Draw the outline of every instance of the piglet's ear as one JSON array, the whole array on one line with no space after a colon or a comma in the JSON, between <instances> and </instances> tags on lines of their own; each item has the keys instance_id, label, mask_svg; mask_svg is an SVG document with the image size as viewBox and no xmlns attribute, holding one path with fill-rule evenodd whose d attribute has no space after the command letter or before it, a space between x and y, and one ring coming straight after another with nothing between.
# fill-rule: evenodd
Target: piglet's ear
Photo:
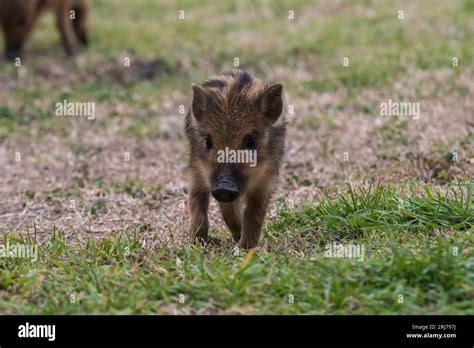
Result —
<instances>
[{"instance_id":1,"label":"piglet's ear","mask_svg":"<svg viewBox=\"0 0 474 348\"><path fill-rule=\"evenodd\" d=\"M274 84L264 90L258 99L257 102L261 112L265 115L268 120L272 123L276 122L280 116L282 112L283 107L282 94L282 90L283 86L280 84Z\"/></svg>"},{"instance_id":2,"label":"piglet's ear","mask_svg":"<svg viewBox=\"0 0 474 348\"><path fill-rule=\"evenodd\" d=\"M205 114L206 110L208 106L208 97L206 91L201 86L194 84L192 86L194 92L192 106L192 111L194 116L199 123L203 118Z\"/></svg>"}]
</instances>

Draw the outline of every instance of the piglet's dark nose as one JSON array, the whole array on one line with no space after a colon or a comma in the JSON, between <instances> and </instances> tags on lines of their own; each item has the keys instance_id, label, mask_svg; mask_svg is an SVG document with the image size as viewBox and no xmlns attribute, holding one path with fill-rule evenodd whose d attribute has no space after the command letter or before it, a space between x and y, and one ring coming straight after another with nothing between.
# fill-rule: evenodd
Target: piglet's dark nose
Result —
<instances>
[{"instance_id":1,"label":"piglet's dark nose","mask_svg":"<svg viewBox=\"0 0 474 348\"><path fill-rule=\"evenodd\" d=\"M225 180L220 180L222 181L217 182L211 192L215 199L220 202L227 203L234 201L239 195L239 190L237 186L233 183L229 181Z\"/></svg>"}]
</instances>

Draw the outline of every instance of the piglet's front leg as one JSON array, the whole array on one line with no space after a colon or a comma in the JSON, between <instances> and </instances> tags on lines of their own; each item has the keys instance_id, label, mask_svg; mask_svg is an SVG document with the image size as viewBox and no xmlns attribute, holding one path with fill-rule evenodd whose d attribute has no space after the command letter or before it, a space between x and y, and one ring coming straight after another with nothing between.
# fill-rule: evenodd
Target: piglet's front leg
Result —
<instances>
[{"instance_id":1,"label":"piglet's front leg","mask_svg":"<svg viewBox=\"0 0 474 348\"><path fill-rule=\"evenodd\" d=\"M208 238L208 231L209 227L208 218L209 196L209 192L204 191L194 188L190 192L189 202L188 203L191 216L190 231L190 235L192 240L196 240L199 242L207 242Z\"/></svg>"},{"instance_id":2,"label":"piglet's front leg","mask_svg":"<svg viewBox=\"0 0 474 348\"><path fill-rule=\"evenodd\" d=\"M261 189L250 192L247 196L247 202L243 217L243 225L241 238L239 242L239 247L246 249L257 247L261 237L261 231L270 199L270 195L265 189Z\"/></svg>"}]
</instances>

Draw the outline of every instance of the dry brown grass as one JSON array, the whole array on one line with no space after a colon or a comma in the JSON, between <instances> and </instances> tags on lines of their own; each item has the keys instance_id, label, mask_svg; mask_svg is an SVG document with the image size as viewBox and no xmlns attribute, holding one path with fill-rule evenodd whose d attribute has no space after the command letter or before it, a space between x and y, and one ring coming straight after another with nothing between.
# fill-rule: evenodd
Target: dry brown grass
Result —
<instances>
[{"instance_id":1,"label":"dry brown grass","mask_svg":"<svg viewBox=\"0 0 474 348\"><path fill-rule=\"evenodd\" d=\"M53 133L42 135L33 127L28 134L12 134L0 145L0 165L2 169L0 209L0 231L30 232L34 230L40 235L50 235L54 229L63 230L71 239L117 233L123 231L138 232L150 240L175 244L182 241L186 231L187 218L185 214L186 184L184 173L187 149L181 135L182 116L173 112L186 96L184 90L169 96L159 105L143 111L128 105L97 103L100 115L115 114L113 119L92 123L84 119L66 121L71 134L66 137ZM451 179L473 176L473 141L462 145L458 142L473 132L474 86L472 72L465 71L455 78L453 86L467 90L467 96L445 88L444 81L454 78L449 71L412 71L395 84L391 96L372 89L363 89L350 103L344 90L321 93L311 92L304 96L287 95L287 103L295 105L295 114L288 114L289 124L287 151L275 200L284 200L288 206L318 199L324 191L341 188L347 181L359 186L374 183L401 183L415 179L439 184ZM115 69L113 63L83 76L73 73L73 64L55 62L45 64L30 77L2 84L1 98L10 105L16 101L8 97L8 90L46 78L59 88L65 88L71 79L83 79L86 83L93 79L116 78L116 83L126 83L127 77ZM419 120L384 118L378 115L378 105L387 98L420 101L422 114ZM137 113L152 114L160 128L159 136L152 139L137 139L119 131L120 127L129 123ZM448 166L443 157L443 151L452 148L459 152L459 160ZM213 227L223 228L214 203L211 210ZM153 75L138 78L156 78L155 65L143 63L143 69ZM381 130L384 125L393 130L395 140L386 138ZM283 78L291 73L282 68L274 70L276 78ZM292 76L306 79L303 66L301 71L291 72ZM447 170L444 180L435 176L443 167ZM363 105L376 105L369 113L360 110ZM131 153L131 162L124 161L124 152ZM21 153L21 162L15 161L15 152ZM47 103L37 100L36 105L46 107ZM34 192L34 198L28 198L26 192ZM349 161L342 160L347 151ZM98 215L90 214L94 206ZM76 208L70 208L72 198ZM83 147L77 152L78 143ZM127 193L126 185L132 186ZM141 74L137 69L132 74Z\"/></svg>"}]
</instances>

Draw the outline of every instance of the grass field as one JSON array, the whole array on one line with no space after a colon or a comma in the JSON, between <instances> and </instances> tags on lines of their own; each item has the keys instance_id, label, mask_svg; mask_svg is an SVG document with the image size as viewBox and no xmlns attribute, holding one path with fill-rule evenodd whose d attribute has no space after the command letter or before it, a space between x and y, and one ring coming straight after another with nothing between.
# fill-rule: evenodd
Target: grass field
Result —
<instances>
[{"instance_id":1,"label":"grass field","mask_svg":"<svg viewBox=\"0 0 474 348\"><path fill-rule=\"evenodd\" d=\"M27 245L38 248L38 259L0 257L0 314L140 313L191 314L474 314L474 212L472 196L474 169L474 1L265 1L215 1L93 0L91 24L92 46L73 60L65 59L51 15L42 19L28 46L21 68L0 60L0 237L5 245ZM191 84L233 67L238 59L239 68L251 71L264 80L282 82L285 90L285 111L289 124L286 154L271 209L266 220L261 247L237 254L215 204L211 204L212 233L222 239L221 245L193 246L186 240L188 216L185 211L187 149L182 129L184 116L191 103ZM98 113L96 119L55 117L55 103L64 101L94 102ZM420 103L420 117L381 117L380 105L388 100ZM325 247L336 244L361 247L365 254L361 258L329 257Z\"/></svg>"}]
</instances>

